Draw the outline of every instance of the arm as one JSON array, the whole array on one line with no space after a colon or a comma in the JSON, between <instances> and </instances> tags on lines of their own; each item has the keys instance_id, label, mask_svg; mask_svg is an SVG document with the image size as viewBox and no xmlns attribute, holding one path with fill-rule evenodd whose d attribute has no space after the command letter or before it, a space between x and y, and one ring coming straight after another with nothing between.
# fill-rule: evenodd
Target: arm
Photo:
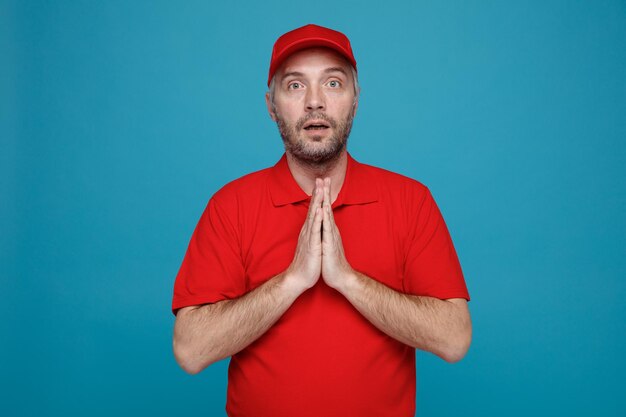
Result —
<instances>
[{"instance_id":1,"label":"arm","mask_svg":"<svg viewBox=\"0 0 626 417\"><path fill-rule=\"evenodd\" d=\"M456 362L463 358L470 345L472 329L467 303L465 299L442 300L430 297L410 295L398 292L352 269L346 259L339 231L335 223L330 202L330 180L326 179L324 183L322 258L322 276L326 283L346 297L362 315L383 332L396 339L415 348L431 352L450 362Z\"/></svg>"},{"instance_id":2,"label":"arm","mask_svg":"<svg viewBox=\"0 0 626 417\"><path fill-rule=\"evenodd\" d=\"M285 312L298 296L316 283L321 274L321 225L322 219L321 202L323 197L321 181L316 186L306 219L300 233L293 261L286 271L274 277L257 288L238 298L200 306L192 306L181 308L178 312L174 328L173 347L176 360L185 371L194 374L199 372L211 364L239 352L264 334Z\"/></svg>"},{"instance_id":3,"label":"arm","mask_svg":"<svg viewBox=\"0 0 626 417\"><path fill-rule=\"evenodd\" d=\"M337 288L354 306L358 311L380 330L392 337L415 348L431 352L449 362L457 362L465 356L471 341L472 327L466 300L461 298L445 300L430 297L410 295L398 292L356 271L352 271L344 281L345 285Z\"/></svg>"},{"instance_id":4,"label":"arm","mask_svg":"<svg viewBox=\"0 0 626 417\"><path fill-rule=\"evenodd\" d=\"M173 345L175 358L183 369L192 374L196 374L211 364L239 352L266 332L283 314L299 295L297 288L289 285L285 274L279 274L254 290L238 298L200 306L185 307L179 310L175 323Z\"/></svg>"}]
</instances>

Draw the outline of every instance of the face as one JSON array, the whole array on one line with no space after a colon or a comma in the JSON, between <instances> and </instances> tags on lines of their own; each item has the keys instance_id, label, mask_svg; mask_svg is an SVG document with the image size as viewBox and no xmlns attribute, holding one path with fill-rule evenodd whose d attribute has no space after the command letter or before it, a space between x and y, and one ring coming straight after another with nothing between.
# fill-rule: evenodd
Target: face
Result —
<instances>
[{"instance_id":1,"label":"face","mask_svg":"<svg viewBox=\"0 0 626 417\"><path fill-rule=\"evenodd\" d=\"M300 161L309 165L323 164L338 158L345 148L358 104L356 97L351 65L339 54L329 49L321 48L313 48L297 52L289 57L276 72L274 80L274 99L272 104L269 93L265 96L271 118L276 121L287 152Z\"/></svg>"}]
</instances>

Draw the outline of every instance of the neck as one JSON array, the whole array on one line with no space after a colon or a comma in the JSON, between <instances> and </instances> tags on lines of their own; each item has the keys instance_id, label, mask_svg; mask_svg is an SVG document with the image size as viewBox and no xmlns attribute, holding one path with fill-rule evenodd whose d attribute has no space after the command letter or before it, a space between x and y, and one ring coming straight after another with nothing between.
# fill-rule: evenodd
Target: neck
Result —
<instances>
[{"instance_id":1,"label":"neck","mask_svg":"<svg viewBox=\"0 0 626 417\"><path fill-rule=\"evenodd\" d=\"M347 168L347 151L344 149L336 159L319 164L313 164L297 159L287 151L286 155L289 168L295 180L302 190L309 195L312 195L316 178L320 178L331 177L331 198L334 203L344 182Z\"/></svg>"}]
</instances>

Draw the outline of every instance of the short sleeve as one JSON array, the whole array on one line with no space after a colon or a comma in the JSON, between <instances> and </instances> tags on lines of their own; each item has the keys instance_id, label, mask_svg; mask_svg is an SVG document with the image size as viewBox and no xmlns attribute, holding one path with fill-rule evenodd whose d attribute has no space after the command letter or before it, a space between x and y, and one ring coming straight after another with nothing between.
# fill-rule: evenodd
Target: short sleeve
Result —
<instances>
[{"instance_id":1,"label":"short sleeve","mask_svg":"<svg viewBox=\"0 0 626 417\"><path fill-rule=\"evenodd\" d=\"M422 202L417 205L416 212L410 216L409 244L405 259L404 282L405 291L410 294L433 297L441 299L458 298L470 299L459 261L449 232L439 209L427 187L422 197L415 197Z\"/></svg>"},{"instance_id":2,"label":"short sleeve","mask_svg":"<svg viewBox=\"0 0 626 417\"><path fill-rule=\"evenodd\" d=\"M245 291L244 279L245 273L241 257L240 245L237 230L227 216L226 212L221 208L214 196L208 203L194 231L180 269L175 280L172 310L175 315L181 307L212 303L241 296Z\"/></svg>"}]
</instances>

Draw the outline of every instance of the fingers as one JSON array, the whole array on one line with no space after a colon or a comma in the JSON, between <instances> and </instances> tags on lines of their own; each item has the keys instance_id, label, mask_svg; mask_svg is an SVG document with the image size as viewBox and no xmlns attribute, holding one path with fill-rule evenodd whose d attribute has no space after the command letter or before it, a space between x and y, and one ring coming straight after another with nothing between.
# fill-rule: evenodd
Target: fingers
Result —
<instances>
[{"instance_id":1,"label":"fingers","mask_svg":"<svg viewBox=\"0 0 626 417\"><path fill-rule=\"evenodd\" d=\"M322 232L323 230L322 238L323 242L328 242L329 240L332 236L331 223L330 216L331 218L331 211L329 206L324 205L324 207L320 210L323 211Z\"/></svg>"},{"instance_id":2,"label":"fingers","mask_svg":"<svg viewBox=\"0 0 626 417\"><path fill-rule=\"evenodd\" d=\"M331 181L328 177L323 180L323 192L324 196L323 205L325 207L331 208L332 204L331 197L330 189L331 185Z\"/></svg>"},{"instance_id":3,"label":"fingers","mask_svg":"<svg viewBox=\"0 0 626 417\"><path fill-rule=\"evenodd\" d=\"M322 204L325 197L323 186L324 186L324 181L320 178L316 178L316 183L315 187L316 193L316 198L314 202L314 220L312 230L313 235L313 239L315 243L321 243L321 231L323 220L323 213Z\"/></svg>"},{"instance_id":4,"label":"fingers","mask_svg":"<svg viewBox=\"0 0 626 417\"><path fill-rule=\"evenodd\" d=\"M314 220L311 229L311 235L310 237L313 245L317 245L321 244L322 238L321 230L323 222L323 208L317 207L315 211Z\"/></svg>"},{"instance_id":5,"label":"fingers","mask_svg":"<svg viewBox=\"0 0 626 417\"><path fill-rule=\"evenodd\" d=\"M309 211L308 227L309 241L314 246L321 244L321 230L323 218L321 205L324 197L323 181L317 177L310 204Z\"/></svg>"},{"instance_id":6,"label":"fingers","mask_svg":"<svg viewBox=\"0 0 626 417\"><path fill-rule=\"evenodd\" d=\"M324 196L322 188L323 184L322 180L318 178L316 181L312 194L309 209L307 216L307 221L309 225L313 223L315 217L316 209L321 206L321 203Z\"/></svg>"},{"instance_id":7,"label":"fingers","mask_svg":"<svg viewBox=\"0 0 626 417\"><path fill-rule=\"evenodd\" d=\"M306 226L308 230L309 237L316 240L321 230L327 231L326 236L331 237L330 232L334 224L332 209L331 190L331 179L327 177L326 179L316 178L315 185L312 195L306 222Z\"/></svg>"},{"instance_id":8,"label":"fingers","mask_svg":"<svg viewBox=\"0 0 626 417\"><path fill-rule=\"evenodd\" d=\"M322 230L323 228L323 240L326 241L332 237L332 227L334 223L333 220L331 194L331 182L330 178L325 178L323 184L324 200L322 205L323 213Z\"/></svg>"}]
</instances>

